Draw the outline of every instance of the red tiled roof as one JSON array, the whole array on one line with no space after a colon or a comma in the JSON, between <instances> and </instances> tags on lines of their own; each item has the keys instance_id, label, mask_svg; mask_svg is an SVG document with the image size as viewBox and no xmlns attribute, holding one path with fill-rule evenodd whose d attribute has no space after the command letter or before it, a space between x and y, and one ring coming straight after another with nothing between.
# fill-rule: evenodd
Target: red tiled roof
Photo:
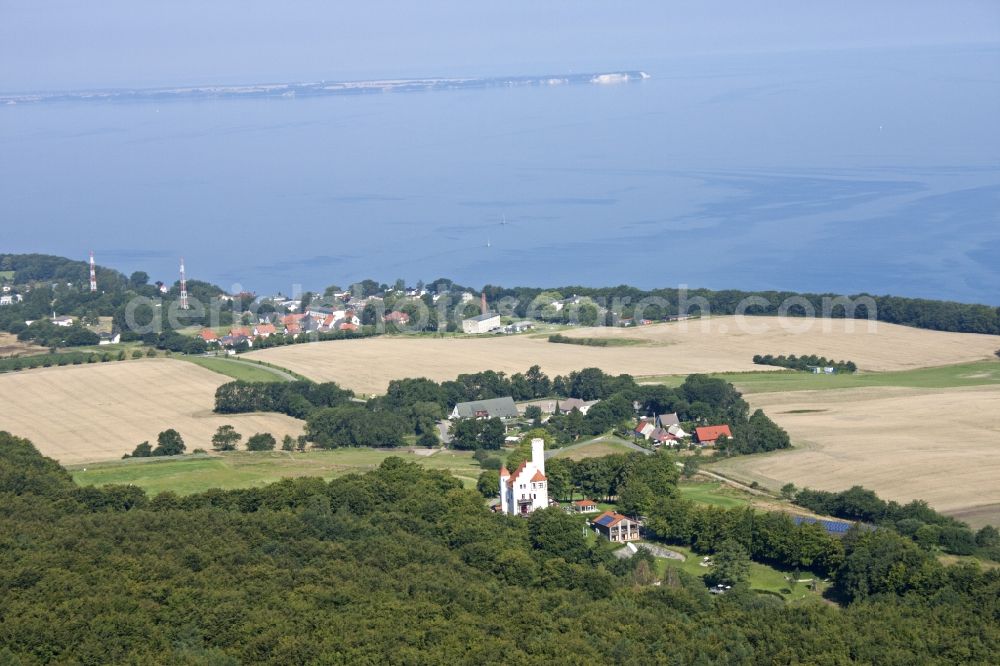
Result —
<instances>
[{"instance_id":1,"label":"red tiled roof","mask_svg":"<svg viewBox=\"0 0 1000 666\"><path fill-rule=\"evenodd\" d=\"M276 329L274 325L269 323L267 324L259 324L255 327L258 334L275 333Z\"/></svg>"},{"instance_id":2,"label":"red tiled roof","mask_svg":"<svg viewBox=\"0 0 1000 666\"><path fill-rule=\"evenodd\" d=\"M591 520L591 523L596 523L606 517L610 517L611 521L600 522L602 526L610 528L616 525L621 521L626 519L626 517L613 511L608 510Z\"/></svg>"},{"instance_id":3,"label":"red tiled roof","mask_svg":"<svg viewBox=\"0 0 1000 666\"><path fill-rule=\"evenodd\" d=\"M301 326L297 323L293 322L286 325L286 332L291 334L300 333L301 331Z\"/></svg>"},{"instance_id":4,"label":"red tiled roof","mask_svg":"<svg viewBox=\"0 0 1000 666\"><path fill-rule=\"evenodd\" d=\"M234 337L250 337L251 333L250 329L245 327L241 327L237 328L230 328L230 335Z\"/></svg>"},{"instance_id":5,"label":"red tiled roof","mask_svg":"<svg viewBox=\"0 0 1000 666\"><path fill-rule=\"evenodd\" d=\"M732 434L728 425L722 425L718 426L697 427L694 431L699 442L715 441L722 436L726 436L732 438Z\"/></svg>"},{"instance_id":6,"label":"red tiled roof","mask_svg":"<svg viewBox=\"0 0 1000 666\"><path fill-rule=\"evenodd\" d=\"M290 314L282 317L282 323L286 325L299 322L306 315L302 314Z\"/></svg>"},{"instance_id":7,"label":"red tiled roof","mask_svg":"<svg viewBox=\"0 0 1000 666\"><path fill-rule=\"evenodd\" d=\"M577 500L573 502L574 505L581 506L595 506L598 504L594 501L589 499L583 499L581 500Z\"/></svg>"},{"instance_id":8,"label":"red tiled roof","mask_svg":"<svg viewBox=\"0 0 1000 666\"><path fill-rule=\"evenodd\" d=\"M215 332L210 329L203 329L199 334L201 338L207 342L212 341L218 340L218 336Z\"/></svg>"},{"instance_id":9,"label":"red tiled roof","mask_svg":"<svg viewBox=\"0 0 1000 666\"><path fill-rule=\"evenodd\" d=\"M540 471L536 471L535 475L532 477L531 482L537 482L546 481L545 475Z\"/></svg>"},{"instance_id":10,"label":"red tiled roof","mask_svg":"<svg viewBox=\"0 0 1000 666\"><path fill-rule=\"evenodd\" d=\"M390 313L385 316L385 321L394 322L404 323L408 323L410 318L408 314L404 312L395 311Z\"/></svg>"},{"instance_id":11,"label":"red tiled roof","mask_svg":"<svg viewBox=\"0 0 1000 666\"><path fill-rule=\"evenodd\" d=\"M354 331L358 330L358 326L351 322L344 322L339 325L339 330L349 330Z\"/></svg>"},{"instance_id":12,"label":"red tiled roof","mask_svg":"<svg viewBox=\"0 0 1000 666\"><path fill-rule=\"evenodd\" d=\"M521 473L525 468L528 462L527 460L524 460L511 476L508 482L509 486L513 487L514 482Z\"/></svg>"},{"instance_id":13,"label":"red tiled roof","mask_svg":"<svg viewBox=\"0 0 1000 666\"><path fill-rule=\"evenodd\" d=\"M502 465L499 471L500 478L501 477L510 476L510 474L505 465Z\"/></svg>"}]
</instances>

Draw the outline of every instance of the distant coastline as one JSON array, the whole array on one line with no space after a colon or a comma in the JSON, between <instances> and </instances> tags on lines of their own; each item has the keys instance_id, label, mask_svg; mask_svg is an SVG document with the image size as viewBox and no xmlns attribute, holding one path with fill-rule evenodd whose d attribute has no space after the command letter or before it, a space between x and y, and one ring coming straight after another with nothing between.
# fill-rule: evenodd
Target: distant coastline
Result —
<instances>
[{"instance_id":1,"label":"distant coastline","mask_svg":"<svg viewBox=\"0 0 1000 666\"><path fill-rule=\"evenodd\" d=\"M388 79L357 81L326 81L298 83L271 83L240 85L221 85L136 89L104 89L0 94L0 105L71 101L162 101L173 100L247 98L285 98L401 92L414 92L481 88L574 85L614 85L641 81L651 77L645 71L630 71L578 73L574 74L457 78Z\"/></svg>"}]
</instances>

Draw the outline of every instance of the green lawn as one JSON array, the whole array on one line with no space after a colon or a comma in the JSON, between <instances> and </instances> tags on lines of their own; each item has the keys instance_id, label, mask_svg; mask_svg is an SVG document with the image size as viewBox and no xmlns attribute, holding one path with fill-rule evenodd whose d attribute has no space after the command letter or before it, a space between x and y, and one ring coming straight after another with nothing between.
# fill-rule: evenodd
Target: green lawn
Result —
<instances>
[{"instance_id":1,"label":"green lawn","mask_svg":"<svg viewBox=\"0 0 1000 666\"><path fill-rule=\"evenodd\" d=\"M970 363L891 372L860 372L853 374L823 375L792 371L778 371L739 373L723 373L712 375L729 381L744 393L777 392L887 386L921 388L943 388L1000 384L1000 362L991 360ZM674 375L639 377L642 382L679 386L684 380L684 376Z\"/></svg>"},{"instance_id":2,"label":"green lawn","mask_svg":"<svg viewBox=\"0 0 1000 666\"><path fill-rule=\"evenodd\" d=\"M591 457L599 457L613 454L633 452L631 448L627 446L617 437L613 435L606 435L581 443L564 447L552 457L559 458L567 458L573 460L579 460Z\"/></svg>"},{"instance_id":3,"label":"green lawn","mask_svg":"<svg viewBox=\"0 0 1000 666\"><path fill-rule=\"evenodd\" d=\"M731 508L746 505L748 502L744 495L737 490L718 482L693 482L683 481L677 486L682 498L703 504L727 508Z\"/></svg>"},{"instance_id":4,"label":"green lawn","mask_svg":"<svg viewBox=\"0 0 1000 666\"><path fill-rule=\"evenodd\" d=\"M230 452L218 455L201 455L164 459L132 459L69 468L75 481L81 485L131 484L140 486L152 495L169 489L183 495L215 488L229 489L262 486L287 477L316 476L328 479L354 472L366 472L376 467L388 456L397 456L425 467L450 471L468 487L474 487L481 469L469 452L439 451L430 456L421 456L404 450L359 448L298 453L280 452Z\"/></svg>"},{"instance_id":5,"label":"green lawn","mask_svg":"<svg viewBox=\"0 0 1000 666\"><path fill-rule=\"evenodd\" d=\"M817 592L810 591L808 583L798 583L793 586L788 579L789 573L769 566L753 562L751 565L749 582L752 589L765 592L776 593L789 602L819 602L823 591L828 587L828 583L820 583ZM662 576L668 567L675 567L697 577L704 577L711 569L700 564L704 555L700 555L683 546L666 545L669 549L683 554L686 559L682 562L675 560L657 559L657 573ZM804 571L799 579L811 579L814 575Z\"/></svg>"},{"instance_id":6,"label":"green lawn","mask_svg":"<svg viewBox=\"0 0 1000 666\"><path fill-rule=\"evenodd\" d=\"M214 357L181 355L177 357L221 374L240 380L251 382L280 382L285 380L282 376L263 367L257 366L249 362L232 360L224 357Z\"/></svg>"},{"instance_id":7,"label":"green lawn","mask_svg":"<svg viewBox=\"0 0 1000 666\"><path fill-rule=\"evenodd\" d=\"M14 271L0 271L0 280L9 281L13 281L15 273Z\"/></svg>"}]
</instances>

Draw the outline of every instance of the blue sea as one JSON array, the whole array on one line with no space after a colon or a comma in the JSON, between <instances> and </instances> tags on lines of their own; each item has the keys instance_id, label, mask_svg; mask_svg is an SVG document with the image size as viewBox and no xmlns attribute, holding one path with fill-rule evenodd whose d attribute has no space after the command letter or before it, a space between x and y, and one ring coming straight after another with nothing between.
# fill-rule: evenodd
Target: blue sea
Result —
<instances>
[{"instance_id":1,"label":"blue sea","mask_svg":"<svg viewBox=\"0 0 1000 666\"><path fill-rule=\"evenodd\" d=\"M449 277L463 284L691 287L885 293L1000 304L1000 47L963 45L660 57L627 63L652 78L618 85L518 86L306 98L37 103L0 106L0 251L55 253L84 260L92 249L100 264L173 282L179 257L185 257L188 276L263 293L341 286L369 277L386 282ZM564 75L515 62L518 71L489 71L488 76Z\"/></svg>"}]
</instances>

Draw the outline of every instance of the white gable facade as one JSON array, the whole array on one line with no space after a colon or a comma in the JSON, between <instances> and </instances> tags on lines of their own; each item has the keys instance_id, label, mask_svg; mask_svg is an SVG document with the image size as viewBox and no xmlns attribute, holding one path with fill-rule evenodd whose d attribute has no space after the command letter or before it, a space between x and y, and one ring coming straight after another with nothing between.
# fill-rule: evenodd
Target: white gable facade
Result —
<instances>
[{"instance_id":1,"label":"white gable facade","mask_svg":"<svg viewBox=\"0 0 1000 666\"><path fill-rule=\"evenodd\" d=\"M532 454L531 459L523 462L512 475L504 466L500 471L499 488L501 511L506 514L526 516L538 509L546 508L548 504L547 480L545 476L544 439L536 438L531 441Z\"/></svg>"}]
</instances>

